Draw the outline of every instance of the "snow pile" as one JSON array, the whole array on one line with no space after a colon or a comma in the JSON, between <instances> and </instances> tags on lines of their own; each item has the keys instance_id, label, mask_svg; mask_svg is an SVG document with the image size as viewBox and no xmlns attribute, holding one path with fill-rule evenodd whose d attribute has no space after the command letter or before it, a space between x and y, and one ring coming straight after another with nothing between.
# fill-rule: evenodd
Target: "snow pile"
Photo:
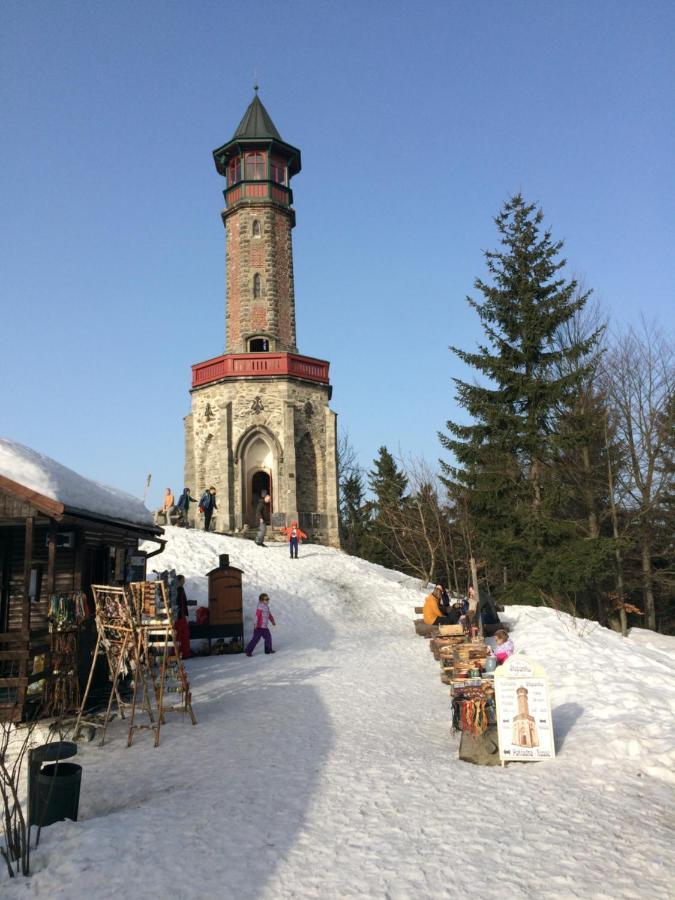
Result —
<instances>
[{"instance_id":1,"label":"snow pile","mask_svg":"<svg viewBox=\"0 0 675 900\"><path fill-rule=\"evenodd\" d=\"M450 698L425 640L414 635L412 619L426 592L412 579L327 548L304 544L298 560L290 560L286 545L257 548L252 542L169 528L167 550L153 562L186 575L188 597L206 602L206 573L224 551L244 573L247 634L258 593L268 591L278 627L272 630L277 653L213 657L188 661L197 726L173 717L162 730L161 748L153 750L150 734L141 733L127 750L125 723L114 721L107 746L82 745L79 760L84 769L79 823L60 823L44 830L29 885L2 883L2 897L47 896L51 898L175 897L298 898L581 897L672 897L675 687L672 675L675 640L641 633L627 641L597 626L543 609L509 608L506 613L516 648L542 662L549 674L558 758L554 761L484 769L458 761L458 738L450 733Z\"/></svg>"},{"instance_id":2,"label":"snow pile","mask_svg":"<svg viewBox=\"0 0 675 900\"><path fill-rule=\"evenodd\" d=\"M92 513L137 524L147 525L153 523L152 515L140 500L127 493L104 484L87 479L49 457L19 443L0 437L0 474L46 497L61 503L69 509Z\"/></svg>"}]
</instances>

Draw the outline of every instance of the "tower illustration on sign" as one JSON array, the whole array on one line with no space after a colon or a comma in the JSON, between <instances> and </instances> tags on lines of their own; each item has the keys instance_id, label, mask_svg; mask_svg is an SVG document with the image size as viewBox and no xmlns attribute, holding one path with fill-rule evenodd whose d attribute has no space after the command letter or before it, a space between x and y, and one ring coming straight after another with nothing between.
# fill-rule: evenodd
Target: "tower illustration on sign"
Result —
<instances>
[{"instance_id":1,"label":"tower illustration on sign","mask_svg":"<svg viewBox=\"0 0 675 900\"><path fill-rule=\"evenodd\" d=\"M512 743L519 746L530 747L535 747L539 746L539 741L535 719L529 714L528 697L528 690L523 685L517 689L518 714L513 719L513 730Z\"/></svg>"},{"instance_id":2,"label":"tower illustration on sign","mask_svg":"<svg viewBox=\"0 0 675 900\"><path fill-rule=\"evenodd\" d=\"M255 511L262 494L270 493L272 524L283 525L295 520L313 540L337 546L339 542L337 500L336 415L328 406L332 394L327 361L299 354L297 344L292 239L295 216L290 180L301 171L301 151L284 142L257 94L257 90L232 138L213 152L217 172L226 179L222 220L225 227L226 282L225 353L192 366L191 411L185 418L185 482L194 492L215 485L217 493L216 531L227 533L257 526Z\"/></svg>"}]
</instances>

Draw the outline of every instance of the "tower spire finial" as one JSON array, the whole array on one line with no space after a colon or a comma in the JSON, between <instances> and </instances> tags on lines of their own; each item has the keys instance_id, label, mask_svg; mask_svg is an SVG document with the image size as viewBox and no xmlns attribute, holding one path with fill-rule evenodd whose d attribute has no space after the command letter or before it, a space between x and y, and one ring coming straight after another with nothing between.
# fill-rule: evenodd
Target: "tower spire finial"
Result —
<instances>
[{"instance_id":1,"label":"tower spire finial","mask_svg":"<svg viewBox=\"0 0 675 900\"><path fill-rule=\"evenodd\" d=\"M257 95L259 88L258 80L257 75L257 68L254 68L254 81L253 88L256 95Z\"/></svg>"}]
</instances>

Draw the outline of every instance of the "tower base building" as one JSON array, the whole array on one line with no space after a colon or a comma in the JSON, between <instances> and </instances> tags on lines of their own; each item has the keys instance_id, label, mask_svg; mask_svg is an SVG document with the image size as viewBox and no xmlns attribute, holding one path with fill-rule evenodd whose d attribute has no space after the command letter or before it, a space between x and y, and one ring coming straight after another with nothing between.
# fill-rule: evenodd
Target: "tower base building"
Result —
<instances>
[{"instance_id":1,"label":"tower base building","mask_svg":"<svg viewBox=\"0 0 675 900\"><path fill-rule=\"evenodd\" d=\"M329 362L302 355L297 350L291 230L296 224L289 179L300 171L300 151L283 142L256 93L232 139L213 153L218 172L226 178L224 222L226 234L227 297L225 354L192 366L191 411L185 418L185 483L194 494L215 485L218 508L214 518L216 531L230 533L257 527L256 506L265 492L271 495L271 526L283 527L294 521L315 541L339 547L336 414L330 409ZM189 515L200 522L192 508Z\"/></svg>"}]
</instances>

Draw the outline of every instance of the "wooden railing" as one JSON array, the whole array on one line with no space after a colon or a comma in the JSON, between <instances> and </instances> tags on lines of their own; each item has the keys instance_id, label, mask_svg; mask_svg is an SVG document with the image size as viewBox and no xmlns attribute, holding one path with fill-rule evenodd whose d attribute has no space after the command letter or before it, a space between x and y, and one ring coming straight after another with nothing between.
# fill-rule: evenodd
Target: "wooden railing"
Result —
<instances>
[{"instance_id":1,"label":"wooden railing","mask_svg":"<svg viewBox=\"0 0 675 900\"><path fill-rule=\"evenodd\" d=\"M243 199L252 199L271 198L277 202L287 206L291 204L292 200L291 190L287 186L267 180L247 181L239 182L224 191L224 196L228 207Z\"/></svg>"},{"instance_id":2,"label":"wooden railing","mask_svg":"<svg viewBox=\"0 0 675 900\"><path fill-rule=\"evenodd\" d=\"M286 352L227 354L192 366L192 387L194 388L223 379L237 377L273 377L290 376L325 384L329 384L329 362Z\"/></svg>"}]
</instances>

